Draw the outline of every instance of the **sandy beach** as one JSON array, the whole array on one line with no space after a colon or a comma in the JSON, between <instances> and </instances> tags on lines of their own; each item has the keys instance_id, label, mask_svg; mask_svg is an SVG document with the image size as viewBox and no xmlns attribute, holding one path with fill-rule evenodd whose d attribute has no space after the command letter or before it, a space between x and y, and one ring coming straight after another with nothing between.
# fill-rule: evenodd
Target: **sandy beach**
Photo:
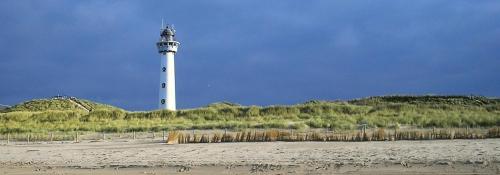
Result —
<instances>
[{"instance_id":1,"label":"sandy beach","mask_svg":"<svg viewBox=\"0 0 500 175\"><path fill-rule=\"evenodd\" d=\"M125 140L103 141L87 141L80 143L59 142L51 143L36 143L28 144L18 143L4 144L0 146L0 174L160 174L402 174L496 174L500 173L500 139L487 139L483 140L445 140L421 141L343 142L281 142L235 143L189 144L168 145L159 140Z\"/></svg>"}]
</instances>

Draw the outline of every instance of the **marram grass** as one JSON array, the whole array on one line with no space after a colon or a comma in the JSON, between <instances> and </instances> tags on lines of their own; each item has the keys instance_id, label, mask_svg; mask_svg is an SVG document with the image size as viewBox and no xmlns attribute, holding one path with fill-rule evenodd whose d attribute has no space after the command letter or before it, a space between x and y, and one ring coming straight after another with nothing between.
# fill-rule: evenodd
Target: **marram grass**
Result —
<instances>
[{"instance_id":1,"label":"marram grass","mask_svg":"<svg viewBox=\"0 0 500 175\"><path fill-rule=\"evenodd\" d=\"M475 128L479 127L492 128L500 126L500 100L496 99L477 96L385 96L381 97L372 97L347 101L311 101L301 104L285 106L269 106L265 107L253 106L242 106L226 102L212 104L208 106L194 109L176 111L176 112L164 110L137 112L126 111L118 108L85 100L79 101L92 109L90 112L83 110L66 100L55 99L46 99L29 101L0 111L0 133L42 133L59 131L64 132L73 132L77 131L118 133L123 132L140 132L172 130L185 130L196 129L200 130L223 129L234 130L257 129L283 129L306 130L312 128L324 128L337 131L358 129L362 126L369 128L387 128L386 131L392 128L404 127L425 128ZM212 140L207 136L197 136L201 139Z\"/></svg>"}]
</instances>

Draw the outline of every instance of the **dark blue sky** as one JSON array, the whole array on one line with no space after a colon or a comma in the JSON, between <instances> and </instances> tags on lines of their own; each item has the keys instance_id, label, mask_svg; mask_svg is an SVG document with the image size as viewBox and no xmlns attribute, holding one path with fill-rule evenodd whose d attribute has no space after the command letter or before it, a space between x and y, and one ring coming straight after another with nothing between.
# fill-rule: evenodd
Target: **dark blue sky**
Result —
<instances>
[{"instance_id":1,"label":"dark blue sky","mask_svg":"<svg viewBox=\"0 0 500 175\"><path fill-rule=\"evenodd\" d=\"M181 46L176 58L177 92L177 108L192 108L219 101L229 101L247 105L293 104L313 99L334 100L393 94L471 94L490 96L500 96L500 1L442 0L421 0L415 1L399 0L347 1L343 0L303 1L254 1L215 0L205 1L107 1L101 0L85 1L1 0L0 8L0 104L14 104L34 98L42 98L62 94L80 97L114 105L130 110L148 110L157 108L160 57L155 47L162 18L175 25Z\"/></svg>"}]
</instances>

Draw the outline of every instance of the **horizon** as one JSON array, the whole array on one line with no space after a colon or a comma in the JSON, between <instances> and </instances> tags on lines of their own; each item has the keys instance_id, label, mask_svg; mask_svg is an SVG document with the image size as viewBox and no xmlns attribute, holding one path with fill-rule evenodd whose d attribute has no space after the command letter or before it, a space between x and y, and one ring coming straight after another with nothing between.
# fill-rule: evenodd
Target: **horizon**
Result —
<instances>
[{"instance_id":1,"label":"horizon","mask_svg":"<svg viewBox=\"0 0 500 175\"><path fill-rule=\"evenodd\" d=\"M261 1L232 1L220 0L207 2L119 1L7 1L0 1L0 20L4 25L0 30L0 104L13 105L33 99L49 98L59 94L64 94L115 106L131 111L156 110L157 104L160 58L155 45L158 39L163 17L166 23L175 25L180 46L176 59L177 104L179 109L195 108L218 102L226 101L247 106L292 105L314 100L344 100L368 97L399 94L404 95L475 95L498 98L500 94L500 49L500 5L500 1L464 1L425 0L416 2L398 1L316 1L305 4L300 1L273 2Z\"/></svg>"},{"instance_id":2,"label":"horizon","mask_svg":"<svg viewBox=\"0 0 500 175\"><path fill-rule=\"evenodd\" d=\"M285 106L290 106L304 104L314 101L327 102L346 102L365 99L377 97L481 97L496 100L500 99L500 97L489 96L485 96L474 94L465 95L455 94L456 95L451 94L447 95L437 94L423 94L419 95L403 94L391 94L393 95L370 96L362 97L358 98L344 99L326 99L322 100L312 99L306 101L293 104L281 104L259 105L255 105L251 104L249 105L241 104L236 102L228 101L220 101L209 103L204 105L191 108L187 108L179 109L176 111L188 110L206 107L210 105L223 103L227 103L237 105L244 107L256 106L259 107ZM94 101L90 99L85 99L72 96L64 95L57 95L57 97L64 97L62 99L73 98L84 100L89 100L89 101L106 105L110 105L127 111L134 112L146 111L165 110L163 109L139 110L130 110L109 104L97 101ZM54 96L52 97L48 97L36 99L31 99L15 104L0 104L0 106L8 107L12 107L16 105L20 105L30 101L39 100L53 100Z\"/></svg>"}]
</instances>

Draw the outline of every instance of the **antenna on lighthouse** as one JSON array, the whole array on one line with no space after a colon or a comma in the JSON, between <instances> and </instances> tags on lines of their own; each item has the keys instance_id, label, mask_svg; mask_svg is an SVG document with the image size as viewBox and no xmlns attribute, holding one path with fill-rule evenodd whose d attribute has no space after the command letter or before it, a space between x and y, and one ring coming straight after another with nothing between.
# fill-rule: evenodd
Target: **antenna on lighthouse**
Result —
<instances>
[{"instance_id":1,"label":"antenna on lighthouse","mask_svg":"<svg viewBox=\"0 0 500 175\"><path fill-rule=\"evenodd\" d=\"M164 27L164 19L162 17L162 22L161 29L165 28Z\"/></svg>"}]
</instances>

